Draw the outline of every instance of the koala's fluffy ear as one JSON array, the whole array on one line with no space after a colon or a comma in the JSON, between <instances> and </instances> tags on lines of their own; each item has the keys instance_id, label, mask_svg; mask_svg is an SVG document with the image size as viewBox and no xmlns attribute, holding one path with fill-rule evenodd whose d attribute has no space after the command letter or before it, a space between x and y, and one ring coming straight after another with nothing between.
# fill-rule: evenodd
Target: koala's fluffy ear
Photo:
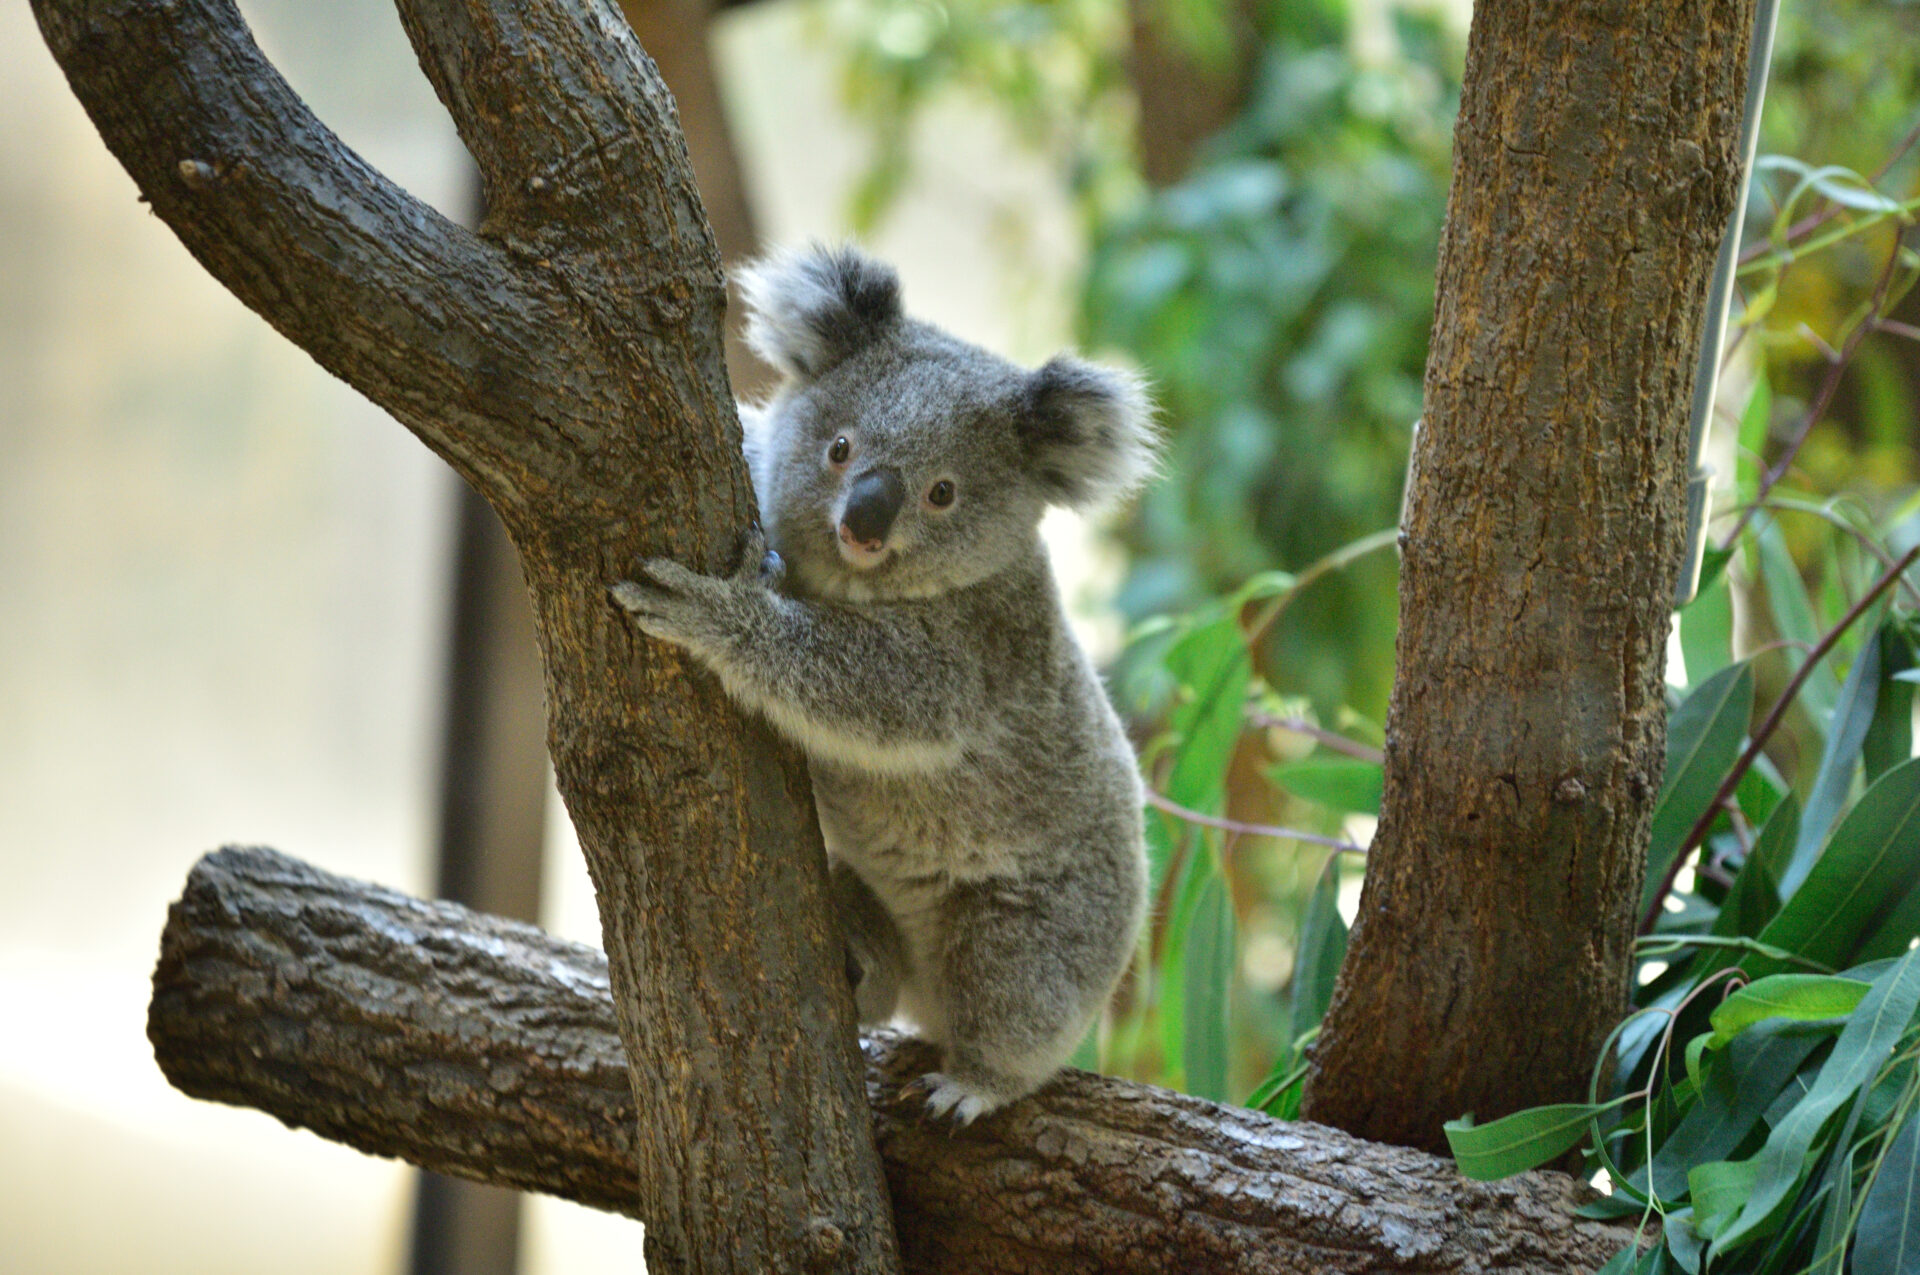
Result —
<instances>
[{"instance_id":1,"label":"koala's fluffy ear","mask_svg":"<svg viewBox=\"0 0 1920 1275\"><path fill-rule=\"evenodd\" d=\"M1086 513L1124 499L1152 474L1157 461L1158 439L1151 405L1143 382L1133 374L1064 355L1055 357L1029 376L1027 409L1022 423L1033 469L1051 502Z\"/></svg>"},{"instance_id":2,"label":"koala's fluffy ear","mask_svg":"<svg viewBox=\"0 0 1920 1275\"><path fill-rule=\"evenodd\" d=\"M815 379L899 322L902 313L899 280L894 270L849 246L831 248L817 246L776 254L745 266L738 277L749 313L745 340L758 355L790 377Z\"/></svg>"}]
</instances>

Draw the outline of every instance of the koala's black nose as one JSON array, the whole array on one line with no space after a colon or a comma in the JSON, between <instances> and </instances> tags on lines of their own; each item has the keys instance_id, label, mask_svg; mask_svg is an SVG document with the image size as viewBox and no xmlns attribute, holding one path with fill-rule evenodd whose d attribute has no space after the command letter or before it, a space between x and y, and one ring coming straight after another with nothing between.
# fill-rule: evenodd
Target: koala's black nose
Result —
<instances>
[{"instance_id":1,"label":"koala's black nose","mask_svg":"<svg viewBox=\"0 0 1920 1275\"><path fill-rule=\"evenodd\" d=\"M875 467L853 480L842 517L842 530L862 545L875 545L884 540L904 501L905 485L900 475L892 469Z\"/></svg>"}]
</instances>

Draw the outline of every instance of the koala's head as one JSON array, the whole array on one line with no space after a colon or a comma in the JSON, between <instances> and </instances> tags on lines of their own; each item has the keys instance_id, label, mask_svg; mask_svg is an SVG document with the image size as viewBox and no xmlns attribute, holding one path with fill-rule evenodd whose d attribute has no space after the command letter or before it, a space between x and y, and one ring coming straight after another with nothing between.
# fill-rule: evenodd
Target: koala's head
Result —
<instances>
[{"instance_id":1,"label":"koala's head","mask_svg":"<svg viewBox=\"0 0 1920 1275\"><path fill-rule=\"evenodd\" d=\"M983 580L1033 552L1040 518L1048 504L1090 511L1128 494L1151 471L1156 443L1149 404L1137 378L1064 355L1031 372L903 314L896 272L850 248L814 248L757 262L740 279L750 312L746 338L755 351L784 374L784 383L764 407L743 410L748 457L770 541L808 593L854 600L929 596Z\"/></svg>"}]
</instances>

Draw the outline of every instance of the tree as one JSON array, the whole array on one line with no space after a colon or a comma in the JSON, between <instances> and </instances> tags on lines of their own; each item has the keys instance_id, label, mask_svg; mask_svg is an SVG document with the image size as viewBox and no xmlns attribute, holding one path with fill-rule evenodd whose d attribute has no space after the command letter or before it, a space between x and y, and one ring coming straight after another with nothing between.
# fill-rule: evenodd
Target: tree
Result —
<instances>
[{"instance_id":1,"label":"tree","mask_svg":"<svg viewBox=\"0 0 1920 1275\"><path fill-rule=\"evenodd\" d=\"M1373 1138L1439 1149L1443 1122L1470 1110L1484 1120L1524 1107L1582 1098L1595 1057L1623 1011L1650 814L1665 764L1664 649L1683 536L1688 406L1711 265L1734 200L1752 4L1746 0L1548 6L1481 0L1470 38L1421 427L1402 532L1401 630L1388 721L1385 797L1351 944L1308 1076L1303 1114Z\"/></svg>"},{"instance_id":2,"label":"tree","mask_svg":"<svg viewBox=\"0 0 1920 1275\"><path fill-rule=\"evenodd\" d=\"M799 761L665 650L638 640L603 595L636 556L666 553L718 571L753 513L720 357L724 288L668 98L614 11L547 0L398 0L411 40L482 172L490 218L481 234L465 234L384 181L314 121L259 54L226 0L35 0L43 32L88 111L154 208L212 273L325 366L395 413L496 507L522 556L546 664L550 749L600 897L612 1000L634 1096L636 1181L652 1270L887 1270L897 1261L824 891L823 860ZM1455 209L1436 350L1465 350L1457 367L1436 357L1428 444L1409 545L1410 570L1444 576L1446 535L1494 571L1518 559L1493 503L1440 518L1439 500L1481 495L1579 519L1585 491L1525 467L1517 447L1490 450L1511 493L1472 489L1462 417L1483 404L1561 426L1561 443L1618 446L1625 482L1589 512L1657 529L1650 563L1618 565L1627 624L1582 628L1576 555L1606 542L1560 537L1523 578L1519 630L1485 635L1532 650L1574 631L1629 670L1618 704L1573 662L1525 667L1531 699L1488 719L1494 748L1469 757L1465 806L1407 772L1408 758L1445 770L1436 748L1469 732L1481 708L1438 719L1398 710L1388 826L1429 818L1481 858L1432 877L1464 907L1424 931L1387 906L1335 1012L1316 1101L1336 1111L1342 1086L1419 1063L1414 1032L1372 1064L1349 1045L1381 1015L1432 1009L1431 988L1376 979L1380 963L1486 907L1469 874L1536 884L1558 869L1497 872L1545 832L1566 833L1581 875L1553 881L1604 912L1629 891L1660 751L1655 609L1667 606L1679 462L1662 443L1670 403L1682 402L1714 227L1724 223L1745 31L1741 0L1701 0L1666 15L1651 0L1543 14L1497 0L1477 19L1473 64L1486 160L1455 180L1541 202L1547 246L1570 241L1581 199L1600 228L1563 285L1549 257L1500 253L1508 222ZM1138 1187L1099 1204L1154 1213L1175 1254L1210 1254L1208 1228L1184 1226L1180 1212L1259 1199L1275 1157L1234 1157L1170 1194L1182 1121L1205 1120L1231 1147L1248 1119L1074 1078L1063 1087L1069 1123L1007 1121L1012 1162L1054 1165L1029 1205L1006 1198L1007 1160L985 1159L973 1194L1012 1236L1003 1270L1032 1267L1059 1215L1047 1210L1135 1112L1154 1110L1146 1136L1172 1148ZM1446 1216L1409 1240L1391 1209L1376 1217L1373 1250L1416 1265L1578 1264L1574 1224L1541 1194L1470 1201L1513 1216L1536 1247L1462 1258L1440 1239L1474 1223ZM1523 973L1576 965L1558 1031L1548 1080L1564 1082L1561 1054L1598 1045L1591 1019L1622 1004L1624 953L1604 926L1590 961L1570 963L1558 944L1586 939L1585 917L1514 936ZM1289 1235L1293 1262L1357 1243L1308 1204L1261 1207L1275 1229L1219 1240L1257 1270ZM1504 815L1505 841L1462 834L1485 798L1523 792L1559 804L1545 826ZM1511 762L1525 730L1552 719L1537 703L1571 691L1572 722L1553 751ZM1450 969L1478 1004L1514 970L1464 944ZM1393 905L1423 884L1390 844L1367 906ZM1409 581L1419 634L1445 636L1458 608ZM1539 308L1530 325L1476 346L1476 318ZM1383 1199L1399 1164L1365 1161L1357 1189ZM274 996L311 981L255 953ZM1402 660L1423 688L1421 657L1439 637L1408 637ZM963 1261L937 1229L915 1262ZM1541 758L1583 765L1533 792ZM533 1183L518 1164L467 1164L467 1171ZM1624 87L1624 126L1607 127L1600 103ZM414 1147L397 1121L381 1127L380 1150ZM1576 321L1593 314L1614 340L1589 340ZM1568 54L1580 73L1567 92L1552 79ZM926 1160L938 1173L965 1170L951 1150ZM1451 1050L1484 1039L1485 1023L1443 1042ZM1324 1137L1303 1131L1279 1139L1281 1153ZM1073 1106L1091 1083L1105 1102ZM1519 383L1538 400L1489 388ZM456 981L421 984L430 1000Z\"/></svg>"},{"instance_id":3,"label":"tree","mask_svg":"<svg viewBox=\"0 0 1920 1275\"><path fill-rule=\"evenodd\" d=\"M826 902L824 862L801 762L762 726L740 721L714 683L638 637L604 592L638 555L669 554L718 571L754 514L720 351L725 288L669 98L617 12L602 6L411 0L399 6L411 39L481 172L490 217L479 235L459 230L372 171L313 118L253 45L237 12L221 0L135 0L106 7L50 0L35 12L76 93L151 205L216 277L317 360L405 422L496 508L522 556L545 662L550 752L595 882L639 1113L639 1182L653 1202L647 1245L651 1269L793 1270L816 1258L857 1270L891 1270L894 1243L854 1050L853 1013ZM743 1181L763 1184L759 1208L737 1209L732 1192Z\"/></svg>"}]
</instances>

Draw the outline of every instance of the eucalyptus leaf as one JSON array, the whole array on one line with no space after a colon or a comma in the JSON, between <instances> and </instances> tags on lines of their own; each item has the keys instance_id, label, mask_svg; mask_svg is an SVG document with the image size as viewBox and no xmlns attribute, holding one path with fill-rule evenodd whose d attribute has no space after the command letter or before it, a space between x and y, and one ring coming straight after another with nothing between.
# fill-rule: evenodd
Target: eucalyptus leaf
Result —
<instances>
[{"instance_id":1,"label":"eucalyptus leaf","mask_svg":"<svg viewBox=\"0 0 1920 1275\"><path fill-rule=\"evenodd\" d=\"M1910 953L1877 978L1851 1018L1807 1094L1776 1124L1758 1155L1746 1163L1753 1167L1753 1188L1736 1216L1725 1228L1714 1231L1713 1256L1723 1254L1749 1235L1764 1234L1807 1174L1813 1143L1834 1112L1869 1086L1920 1008L1920 952ZM1693 1201L1697 1211L1703 1206L1696 1190Z\"/></svg>"},{"instance_id":2,"label":"eucalyptus leaf","mask_svg":"<svg viewBox=\"0 0 1920 1275\"><path fill-rule=\"evenodd\" d=\"M1682 652L1689 684L1696 687L1732 663L1734 621L1730 584L1723 570L1713 572L1710 579L1704 565L1701 583L1695 596L1679 614L1678 622ZM1720 552L1724 563L1724 552L1708 549L1708 558Z\"/></svg>"},{"instance_id":3,"label":"eucalyptus leaf","mask_svg":"<svg viewBox=\"0 0 1920 1275\"><path fill-rule=\"evenodd\" d=\"M1879 928L1875 921L1885 906L1906 896L1920 877L1920 758L1897 765L1866 791L1842 820L1801 887L1788 899L1760 936L1763 941L1833 968L1853 962L1863 941ZM1782 963L1755 954L1744 959L1741 966L1752 978L1783 971Z\"/></svg>"},{"instance_id":4,"label":"eucalyptus leaf","mask_svg":"<svg viewBox=\"0 0 1920 1275\"><path fill-rule=\"evenodd\" d=\"M1223 880L1218 872L1209 872L1198 894L1188 934L1184 963L1183 1048L1187 1092L1216 1101L1225 1101L1229 1047L1227 996L1234 960L1234 920Z\"/></svg>"},{"instance_id":5,"label":"eucalyptus leaf","mask_svg":"<svg viewBox=\"0 0 1920 1275\"><path fill-rule=\"evenodd\" d=\"M1581 1143L1594 1117L1627 1101L1623 1098L1607 1103L1568 1103L1530 1108L1479 1126L1468 1117L1442 1125L1460 1173L1475 1180L1496 1180L1545 1164Z\"/></svg>"},{"instance_id":6,"label":"eucalyptus leaf","mask_svg":"<svg viewBox=\"0 0 1920 1275\"><path fill-rule=\"evenodd\" d=\"M1747 1027L1768 1019L1819 1020L1844 1018L1856 1008L1869 989L1870 984L1845 977L1804 974L1779 974L1756 980L1733 993L1713 1009L1710 1019L1714 1030L1708 1044L1710 1048L1722 1048Z\"/></svg>"},{"instance_id":7,"label":"eucalyptus leaf","mask_svg":"<svg viewBox=\"0 0 1920 1275\"><path fill-rule=\"evenodd\" d=\"M1920 1270L1920 1116L1910 1112L1890 1141L1862 1202L1853 1252L1853 1275L1913 1275Z\"/></svg>"},{"instance_id":8,"label":"eucalyptus leaf","mask_svg":"<svg viewBox=\"0 0 1920 1275\"><path fill-rule=\"evenodd\" d=\"M1769 608L1780 636L1792 645L1787 648L1788 665L1797 671L1823 636L1816 612L1777 522L1767 515L1759 515L1752 521ZM1838 680L1825 662L1810 671L1800 690L1801 701L1816 729L1824 734L1838 697Z\"/></svg>"},{"instance_id":9,"label":"eucalyptus leaf","mask_svg":"<svg viewBox=\"0 0 1920 1275\"><path fill-rule=\"evenodd\" d=\"M1355 758L1318 756L1276 765L1267 769L1267 775L1275 784L1299 797L1316 802L1338 812L1378 815L1381 803L1383 786L1383 769L1380 764Z\"/></svg>"},{"instance_id":10,"label":"eucalyptus leaf","mask_svg":"<svg viewBox=\"0 0 1920 1275\"><path fill-rule=\"evenodd\" d=\"M1913 756L1912 725L1914 686L1902 676L1913 668L1914 658L1913 643L1900 624L1890 619L1880 629L1880 650L1883 674L1874 711L1861 753L1866 783L1871 784L1894 765Z\"/></svg>"},{"instance_id":11,"label":"eucalyptus leaf","mask_svg":"<svg viewBox=\"0 0 1920 1275\"><path fill-rule=\"evenodd\" d=\"M1882 670L1880 638L1877 632L1870 636L1855 658L1839 696L1820 763L1804 811L1795 848L1781 877L1781 893L1790 894L1803 882L1849 795L1861 750L1876 709Z\"/></svg>"},{"instance_id":12,"label":"eucalyptus leaf","mask_svg":"<svg viewBox=\"0 0 1920 1275\"><path fill-rule=\"evenodd\" d=\"M1791 852L1797 836L1801 807L1790 793L1774 810L1760 830L1712 927L1712 935L1726 938L1754 936L1761 933L1781 908L1777 874ZM1728 949L1704 954L1696 964L1694 978L1699 979L1737 962L1738 954Z\"/></svg>"},{"instance_id":13,"label":"eucalyptus leaf","mask_svg":"<svg viewBox=\"0 0 1920 1275\"><path fill-rule=\"evenodd\" d=\"M1655 806L1641 907L1648 907L1688 832L1707 809L1738 755L1752 709L1754 691L1751 669L1743 662L1722 670L1690 693L1669 718L1667 774Z\"/></svg>"},{"instance_id":14,"label":"eucalyptus leaf","mask_svg":"<svg viewBox=\"0 0 1920 1275\"><path fill-rule=\"evenodd\" d=\"M1244 707L1251 676L1251 662L1239 628L1232 616L1224 616L1185 633L1168 651L1164 662L1185 693L1171 715L1170 728L1179 739L1175 760L1166 782L1166 794L1177 804L1212 815L1220 808L1226 769L1241 732Z\"/></svg>"},{"instance_id":15,"label":"eucalyptus leaf","mask_svg":"<svg viewBox=\"0 0 1920 1275\"><path fill-rule=\"evenodd\" d=\"M1689 1167L1733 1156L1761 1124L1764 1114L1784 1087L1790 1083L1822 1040L1819 1036L1783 1030L1786 1024L1759 1025L1733 1039L1724 1054L1711 1060L1705 1069L1699 1098L1660 1145L1649 1167L1631 1176L1629 1184L1666 1202L1677 1201L1687 1188Z\"/></svg>"},{"instance_id":16,"label":"eucalyptus leaf","mask_svg":"<svg viewBox=\"0 0 1920 1275\"><path fill-rule=\"evenodd\" d=\"M1302 921L1296 954L1289 1025L1292 1036L1296 1039L1318 1026L1330 1003L1336 977L1347 947L1348 929L1337 908L1340 876L1339 855L1329 855L1309 899Z\"/></svg>"}]
</instances>

